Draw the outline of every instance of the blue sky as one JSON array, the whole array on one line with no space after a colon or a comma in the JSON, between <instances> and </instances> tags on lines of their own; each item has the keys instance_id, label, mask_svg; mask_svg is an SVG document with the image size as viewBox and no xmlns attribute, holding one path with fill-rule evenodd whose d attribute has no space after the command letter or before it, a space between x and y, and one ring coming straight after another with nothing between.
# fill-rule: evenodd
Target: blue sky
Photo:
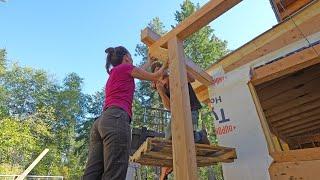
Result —
<instances>
[{"instance_id":1,"label":"blue sky","mask_svg":"<svg viewBox=\"0 0 320 180\"><path fill-rule=\"evenodd\" d=\"M51 74L55 75L56 79L61 80L70 72L75 72L84 78L84 93L93 93L103 88L107 77L104 67L105 61L104 49L111 46L124 45L133 55L136 44L140 43L140 30L144 28L152 18L159 17L168 29L172 25L176 24L174 20L174 12L180 8L179 4L183 2L182 0L137 0L117 1L97 0L93 1L85 0L45 0L47 1L33 0L21 1L15 0L9 0L5 3L0 2L0 48L5 48L8 52L7 57L10 62L18 62L22 65L46 70ZM210 23L211 27L215 29L215 33L220 39L227 40L229 49L235 49L239 47L276 24L276 19L272 11L269 0L245 0L217 19ZM204 5L209 0L192 0L200 5ZM139 57L134 58L135 63L141 61Z\"/></svg>"}]
</instances>

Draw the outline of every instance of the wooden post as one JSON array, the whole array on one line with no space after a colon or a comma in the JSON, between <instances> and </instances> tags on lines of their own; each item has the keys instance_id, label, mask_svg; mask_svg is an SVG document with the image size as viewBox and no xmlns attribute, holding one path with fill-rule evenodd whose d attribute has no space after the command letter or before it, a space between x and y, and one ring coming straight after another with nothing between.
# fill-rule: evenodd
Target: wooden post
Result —
<instances>
[{"instance_id":1,"label":"wooden post","mask_svg":"<svg viewBox=\"0 0 320 180\"><path fill-rule=\"evenodd\" d=\"M270 128L265 117L264 113L259 100L257 94L253 85L250 81L248 84L249 88L250 91L255 105L256 106L256 110L258 114L263 131L266 139L269 152L269 154L273 152L280 151L274 142L273 135L270 130Z\"/></svg>"},{"instance_id":2,"label":"wooden post","mask_svg":"<svg viewBox=\"0 0 320 180\"><path fill-rule=\"evenodd\" d=\"M173 166L175 179L180 180L197 180L197 169L195 148L191 116L190 103L187 81L187 75L186 71L185 58L182 40L175 37L168 41L169 64L170 76L169 75L170 85L170 104L172 116L172 120L171 124L172 134L173 160Z\"/></svg>"}]
</instances>

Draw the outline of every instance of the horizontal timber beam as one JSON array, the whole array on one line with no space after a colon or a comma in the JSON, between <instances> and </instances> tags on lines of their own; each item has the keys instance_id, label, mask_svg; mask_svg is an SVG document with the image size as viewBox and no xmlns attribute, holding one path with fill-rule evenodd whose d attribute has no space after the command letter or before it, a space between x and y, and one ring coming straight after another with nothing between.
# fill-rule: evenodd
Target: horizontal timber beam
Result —
<instances>
[{"instance_id":1,"label":"horizontal timber beam","mask_svg":"<svg viewBox=\"0 0 320 180\"><path fill-rule=\"evenodd\" d=\"M303 161L307 161L320 160L320 148L311 148L309 149L292 150L288 151L280 152L275 152L271 153L271 155L275 162L290 162Z\"/></svg>"},{"instance_id":2,"label":"horizontal timber beam","mask_svg":"<svg viewBox=\"0 0 320 180\"><path fill-rule=\"evenodd\" d=\"M168 41L173 38L177 37L182 40L183 40L210 23L212 21L242 1L243 0L211 0L201 8L191 15L169 32L163 36L154 43L153 42L151 50L152 49L162 47L167 48Z\"/></svg>"},{"instance_id":3,"label":"horizontal timber beam","mask_svg":"<svg viewBox=\"0 0 320 180\"><path fill-rule=\"evenodd\" d=\"M206 86L208 86L212 84L213 80L211 76L203 70L196 64L190 59L186 57L185 60L187 72L194 78ZM156 33L149 28L145 28L141 33L141 41L147 45L148 46L152 45L154 43L159 39L162 37ZM157 52L154 55L153 53L153 57L157 57L159 59L163 61L167 61L168 59L168 50L164 48L159 48Z\"/></svg>"}]
</instances>

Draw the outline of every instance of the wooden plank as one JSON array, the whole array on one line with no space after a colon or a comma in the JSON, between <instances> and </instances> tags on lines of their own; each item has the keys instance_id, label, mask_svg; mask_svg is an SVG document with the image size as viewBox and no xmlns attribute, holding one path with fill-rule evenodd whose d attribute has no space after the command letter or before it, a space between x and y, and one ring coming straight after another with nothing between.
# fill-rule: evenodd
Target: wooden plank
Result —
<instances>
[{"instance_id":1,"label":"wooden plank","mask_svg":"<svg viewBox=\"0 0 320 180\"><path fill-rule=\"evenodd\" d=\"M172 141L168 140L149 138L147 139L150 139L148 143L150 145L146 146L148 147L147 151L160 151L168 153L171 153L172 143ZM226 151L230 151L232 148L214 145L200 144L195 144L197 149L197 155L211 156L207 153L213 153L212 156L213 158L216 154L216 152ZM201 154L204 153L206 154Z\"/></svg>"},{"instance_id":2,"label":"wooden plank","mask_svg":"<svg viewBox=\"0 0 320 180\"><path fill-rule=\"evenodd\" d=\"M280 131L279 133L283 134L287 134L292 132L296 132L303 129L307 129L307 128L315 126L320 124L320 118L316 118L318 119L314 119L311 121L306 121L306 119L304 124L300 124L299 126L296 126L288 128L285 129Z\"/></svg>"},{"instance_id":3,"label":"wooden plank","mask_svg":"<svg viewBox=\"0 0 320 180\"><path fill-rule=\"evenodd\" d=\"M45 149L28 167L18 178L17 176L17 180L23 180L30 172L41 160L44 156L48 153L49 149Z\"/></svg>"},{"instance_id":4,"label":"wooden plank","mask_svg":"<svg viewBox=\"0 0 320 180\"><path fill-rule=\"evenodd\" d=\"M285 21L275 26L270 29L244 45L221 59L219 62L214 64L209 68L205 71L210 74L218 67L222 66L225 72L229 72L247 63L249 63L264 55L276 51L303 38L320 31L320 20L319 22L320 14L319 10L320 8L320 1L316 1L309 5L293 17L295 24L291 21ZM259 47L261 52L265 52L262 54L258 54L249 56L248 54L253 53L259 49ZM303 36L296 34L303 31ZM294 33L290 31L294 29ZM320 54L320 51L317 53ZM247 57L244 56L247 55ZM194 87L197 88L197 86Z\"/></svg>"},{"instance_id":5,"label":"wooden plank","mask_svg":"<svg viewBox=\"0 0 320 180\"><path fill-rule=\"evenodd\" d=\"M272 86L277 83L277 82L283 80L281 79L285 79L290 76L288 75L284 76L278 78L271 81L266 82L262 84L257 85L255 86L256 90L258 93L262 90L268 87Z\"/></svg>"},{"instance_id":6,"label":"wooden plank","mask_svg":"<svg viewBox=\"0 0 320 180\"><path fill-rule=\"evenodd\" d=\"M194 33L195 32L199 30L224 13L242 1L240 0L211 0L197 11L188 17L169 32L163 36L158 40L150 46L150 53L153 54L160 47L168 48L167 47L168 41L176 37L179 37L179 39L183 40Z\"/></svg>"},{"instance_id":7,"label":"wooden plank","mask_svg":"<svg viewBox=\"0 0 320 180\"><path fill-rule=\"evenodd\" d=\"M290 162L301 161L305 161L320 160L320 148L308 148L310 149L293 150L280 152L276 152L270 153L275 163L276 162Z\"/></svg>"},{"instance_id":8,"label":"wooden plank","mask_svg":"<svg viewBox=\"0 0 320 180\"><path fill-rule=\"evenodd\" d=\"M301 106L302 105L312 101L320 98L320 93L318 92L311 92L311 93L300 96L283 104L276 106L273 107L269 109L265 110L265 114L267 118L268 117L287 111L286 110Z\"/></svg>"},{"instance_id":9,"label":"wooden plank","mask_svg":"<svg viewBox=\"0 0 320 180\"><path fill-rule=\"evenodd\" d=\"M148 46L150 46L155 42L161 38L161 36L148 27L147 27L141 31L141 41Z\"/></svg>"},{"instance_id":10,"label":"wooden plank","mask_svg":"<svg viewBox=\"0 0 320 180\"><path fill-rule=\"evenodd\" d=\"M170 82L170 95L171 93L170 103L172 119L172 127L173 153L174 174L176 179L182 179L186 180L197 179L197 169L195 149L194 143L192 123L191 119L190 102L188 89L187 82L187 76L183 46L183 42L176 37L169 41L168 45L169 55L169 66L170 74L169 78Z\"/></svg>"},{"instance_id":11,"label":"wooden plank","mask_svg":"<svg viewBox=\"0 0 320 180\"><path fill-rule=\"evenodd\" d=\"M319 114L318 109L319 108L315 108L297 115L295 116L294 116L284 119L280 121L272 122L272 126L275 127L283 126L290 123L301 120L302 119L310 118L311 117Z\"/></svg>"},{"instance_id":12,"label":"wooden plank","mask_svg":"<svg viewBox=\"0 0 320 180\"><path fill-rule=\"evenodd\" d=\"M133 162L140 163L141 165L162 166L167 166L172 167L173 163L172 164L173 159L172 154L172 142L169 140L150 138L148 138L134 154L130 159ZM216 164L218 162L233 162L234 159L237 158L236 153L234 148L231 148L214 145L196 144L195 146L196 150L196 154L197 164L199 167Z\"/></svg>"},{"instance_id":13,"label":"wooden plank","mask_svg":"<svg viewBox=\"0 0 320 180\"><path fill-rule=\"evenodd\" d=\"M289 6L297 0L276 0L276 4L277 4L279 9L281 9L281 11L284 11L286 8L287 7Z\"/></svg>"},{"instance_id":14,"label":"wooden plank","mask_svg":"<svg viewBox=\"0 0 320 180\"><path fill-rule=\"evenodd\" d=\"M196 158L198 167L201 167L209 165L213 165L219 162L227 162L225 163L233 162L233 159L229 157L233 157L235 152L234 151L230 151L220 156L214 157L197 156ZM158 162L149 162L145 160L144 160L145 158L149 160L150 159L157 159L160 161L164 161L169 165L167 166L172 167L173 158L169 154L165 154L153 152L148 152L148 153L141 155L144 156L140 159L143 159L138 161L136 162L138 163L142 162L145 163L140 165L152 165L159 166L159 164L155 164Z\"/></svg>"},{"instance_id":15,"label":"wooden plank","mask_svg":"<svg viewBox=\"0 0 320 180\"><path fill-rule=\"evenodd\" d=\"M279 149L277 149L274 142L272 138L272 133L271 133L269 125L265 117L259 100L254 87L250 82L248 84L250 92L252 96L256 109L256 110L258 114L261 125L262 128L267 142L267 146L269 151L269 153L279 151Z\"/></svg>"},{"instance_id":16,"label":"wooden plank","mask_svg":"<svg viewBox=\"0 0 320 180\"><path fill-rule=\"evenodd\" d=\"M302 180L315 180L319 179L320 175L320 170L319 172L320 166L320 160L312 160L310 161L298 161L290 162L272 163L269 169L270 179L273 180Z\"/></svg>"},{"instance_id":17,"label":"wooden plank","mask_svg":"<svg viewBox=\"0 0 320 180\"><path fill-rule=\"evenodd\" d=\"M264 110L266 110L275 106L283 104L300 96L302 96L308 94L312 92L316 92L320 90L320 86L318 86L320 83L320 78L318 78L306 83L306 84L303 85L289 91L285 92L273 97L274 98L264 101L262 101L261 104Z\"/></svg>"},{"instance_id":18,"label":"wooden plank","mask_svg":"<svg viewBox=\"0 0 320 180\"><path fill-rule=\"evenodd\" d=\"M319 120L320 118L320 111L317 112L319 113L315 115L308 118L298 120L298 121L291 122L287 124L285 124L281 126L276 127L277 130L282 132L289 129L297 127L302 127L299 125L303 125L307 123L312 122L316 120Z\"/></svg>"},{"instance_id":19,"label":"wooden plank","mask_svg":"<svg viewBox=\"0 0 320 180\"><path fill-rule=\"evenodd\" d=\"M282 21L279 10L277 6L275 1L274 0L270 0L271 5L274 12L276 16L278 22L281 22Z\"/></svg>"},{"instance_id":20,"label":"wooden plank","mask_svg":"<svg viewBox=\"0 0 320 180\"><path fill-rule=\"evenodd\" d=\"M282 150L285 151L289 151L290 149L288 143L283 140L279 138L279 139L281 146Z\"/></svg>"},{"instance_id":21,"label":"wooden plank","mask_svg":"<svg viewBox=\"0 0 320 180\"><path fill-rule=\"evenodd\" d=\"M161 167L173 167L173 165L172 160L166 159L156 159L152 157L147 156L149 155L144 155L143 159L136 162L142 165ZM212 166L218 163L213 161L215 160L211 160L211 158L205 158L199 157L201 158L197 159L197 163L198 167ZM225 163L230 163L234 161L235 160L230 159L230 160L228 159L220 162Z\"/></svg>"},{"instance_id":22,"label":"wooden plank","mask_svg":"<svg viewBox=\"0 0 320 180\"><path fill-rule=\"evenodd\" d=\"M316 130L320 129L320 124L317 125L313 126L312 126L304 129L289 133L285 134L286 137L299 136L297 135L307 134L315 130Z\"/></svg>"},{"instance_id":23,"label":"wooden plank","mask_svg":"<svg viewBox=\"0 0 320 180\"><path fill-rule=\"evenodd\" d=\"M190 59L186 57L185 59L186 63L187 72L195 79L206 86L210 86L211 85L213 80L211 76L203 70L196 64ZM141 41L145 43L146 45L150 46L158 40L159 40L161 36L156 33L149 28L146 28L142 31L141 36ZM168 61L169 59L168 54L168 50L163 48L159 48L153 55L163 61Z\"/></svg>"},{"instance_id":24,"label":"wooden plank","mask_svg":"<svg viewBox=\"0 0 320 180\"><path fill-rule=\"evenodd\" d=\"M282 59L254 70L254 75L252 79L253 84L257 85L277 78L282 76L286 74L292 73L315 64L320 63L320 59L318 54L317 53L314 49L320 49L320 44L319 44L312 47L307 48L303 50L289 56L285 57Z\"/></svg>"},{"instance_id":25,"label":"wooden plank","mask_svg":"<svg viewBox=\"0 0 320 180\"><path fill-rule=\"evenodd\" d=\"M207 90L209 89L205 86L197 86L197 88L193 88L196 94L197 93L201 93L205 91L206 90ZM192 86L195 87L194 85L200 83L196 81L197 82L192 83Z\"/></svg>"},{"instance_id":26,"label":"wooden plank","mask_svg":"<svg viewBox=\"0 0 320 180\"><path fill-rule=\"evenodd\" d=\"M283 78L270 86L264 88L257 91L260 101L264 101L271 98L276 95L289 90L316 78L320 78L320 65L315 65L310 68L304 69L292 74L289 76L285 78Z\"/></svg>"},{"instance_id":27,"label":"wooden plank","mask_svg":"<svg viewBox=\"0 0 320 180\"><path fill-rule=\"evenodd\" d=\"M207 90L203 90L199 92L201 93L196 93L196 97L197 96L199 101L204 102L208 100L209 102L209 93L208 88Z\"/></svg>"},{"instance_id":28,"label":"wooden plank","mask_svg":"<svg viewBox=\"0 0 320 180\"><path fill-rule=\"evenodd\" d=\"M208 86L212 85L213 81L213 78L207 73L203 70L196 64L191 60L188 58L186 58L185 61L187 71L197 80L206 86Z\"/></svg>"},{"instance_id":29,"label":"wooden plank","mask_svg":"<svg viewBox=\"0 0 320 180\"><path fill-rule=\"evenodd\" d=\"M314 135L309 135L301 136L290 138L288 139L288 143L291 144L298 144L305 143L320 142L320 134L316 134Z\"/></svg>"},{"instance_id":30,"label":"wooden plank","mask_svg":"<svg viewBox=\"0 0 320 180\"><path fill-rule=\"evenodd\" d=\"M295 116L313 109L316 109L320 107L320 99L316 99L299 107L295 107L291 109L289 109L282 113L274 115L267 118L271 123L285 119L289 117Z\"/></svg>"}]
</instances>

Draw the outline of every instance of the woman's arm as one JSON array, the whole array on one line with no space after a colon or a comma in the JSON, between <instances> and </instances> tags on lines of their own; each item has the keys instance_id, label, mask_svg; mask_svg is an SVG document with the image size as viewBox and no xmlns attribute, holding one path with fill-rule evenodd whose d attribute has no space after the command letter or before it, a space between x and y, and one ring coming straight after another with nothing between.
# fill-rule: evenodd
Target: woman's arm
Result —
<instances>
[{"instance_id":1,"label":"woman's arm","mask_svg":"<svg viewBox=\"0 0 320 180\"><path fill-rule=\"evenodd\" d=\"M155 81L159 79L163 74L165 67L166 66L162 66L159 70L153 73L148 72L140 68L136 67L134 67L131 73L131 75L134 79L135 78L142 80Z\"/></svg>"}]
</instances>

